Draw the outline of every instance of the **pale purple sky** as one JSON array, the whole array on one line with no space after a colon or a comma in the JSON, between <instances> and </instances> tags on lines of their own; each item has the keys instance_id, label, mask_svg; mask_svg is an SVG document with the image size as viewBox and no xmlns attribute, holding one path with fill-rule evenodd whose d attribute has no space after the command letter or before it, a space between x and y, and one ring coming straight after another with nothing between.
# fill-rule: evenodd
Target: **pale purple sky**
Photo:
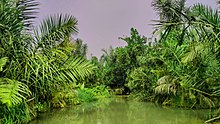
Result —
<instances>
[{"instance_id":1,"label":"pale purple sky","mask_svg":"<svg viewBox=\"0 0 220 124\"><path fill-rule=\"evenodd\" d=\"M137 29L140 34L147 36L151 36L152 28L149 24L153 23L151 20L157 19L157 16L151 5L152 0L36 0L40 3L39 10L38 19L36 19L36 26L45 16L52 15L60 13L66 14L70 14L76 17L78 21L79 35L78 33L77 37L83 40L88 46L88 58L92 52L92 54L99 57L102 53L101 50L102 48L107 49L111 46L116 47L125 45L125 43L119 40L118 37L129 36L130 28L133 27ZM216 2L218 0L188 0L186 4L191 5L198 2L213 6L213 7L217 7Z\"/></svg>"}]
</instances>

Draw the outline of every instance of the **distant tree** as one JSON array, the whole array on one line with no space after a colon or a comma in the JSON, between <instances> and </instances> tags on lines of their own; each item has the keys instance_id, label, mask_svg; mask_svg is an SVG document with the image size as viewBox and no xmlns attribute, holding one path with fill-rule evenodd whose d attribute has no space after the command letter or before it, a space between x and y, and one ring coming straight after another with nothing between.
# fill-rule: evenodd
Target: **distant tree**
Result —
<instances>
[{"instance_id":1,"label":"distant tree","mask_svg":"<svg viewBox=\"0 0 220 124\"><path fill-rule=\"evenodd\" d=\"M77 39L74 41L75 49L73 52L74 55L78 55L83 57L86 58L86 56L88 48L87 44L83 44L83 41L81 39Z\"/></svg>"},{"instance_id":2,"label":"distant tree","mask_svg":"<svg viewBox=\"0 0 220 124\"><path fill-rule=\"evenodd\" d=\"M105 84L110 86L113 87L124 87L126 83L126 79L128 74L129 74L132 69L139 66L137 63L137 57L142 55L142 54L145 49L146 38L140 35L136 29L132 28L131 31L131 36L124 38L119 38L123 40L127 43L127 46L123 47L119 47L110 50L110 53L105 52L105 53L102 57L101 61L103 61L104 65L103 64L104 67L102 79Z\"/></svg>"}]
</instances>

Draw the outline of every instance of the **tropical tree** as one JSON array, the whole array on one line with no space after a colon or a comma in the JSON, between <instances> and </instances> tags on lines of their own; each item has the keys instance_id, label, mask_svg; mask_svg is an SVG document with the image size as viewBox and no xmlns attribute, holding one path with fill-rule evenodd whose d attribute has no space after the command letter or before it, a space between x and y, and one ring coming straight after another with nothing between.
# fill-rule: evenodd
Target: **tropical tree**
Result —
<instances>
[{"instance_id":1,"label":"tropical tree","mask_svg":"<svg viewBox=\"0 0 220 124\"><path fill-rule=\"evenodd\" d=\"M133 69L139 66L136 61L137 61L137 57L142 55L142 54L145 49L146 38L145 37L140 35L136 29L132 28L131 29L131 36L123 38L119 38L121 39L127 43L127 46L123 47L118 47L114 49L110 49L110 52L104 51L105 53L101 58L101 60L100 60L103 66L102 74L101 78L102 82L108 86L109 86L112 88L123 88L127 89L126 85L127 81L126 79L129 74L131 71Z\"/></svg>"},{"instance_id":2,"label":"tropical tree","mask_svg":"<svg viewBox=\"0 0 220 124\"><path fill-rule=\"evenodd\" d=\"M70 15L59 15L51 16L42 21L41 25L37 28L33 30L32 24L36 11L38 3L34 0L4 0L0 2L0 58L2 58L1 68L3 68L0 73L1 77L0 86L1 90L0 95L0 106L14 106L8 109L16 109L15 113L19 111L16 108L17 104L22 103L24 99L32 100L35 103L43 101L47 101L51 99L52 93L60 89L61 86L68 88L69 85L83 79L87 76L93 73L96 67L89 61L81 57L78 57L73 54L70 41L72 35L76 35L78 31L76 18ZM8 118L14 117L10 122L19 123L15 120L22 118L8 114ZM7 116L0 115L1 120L7 120ZM25 106L21 111L26 112L28 106ZM6 111L2 111L2 113L7 112L7 108Z\"/></svg>"},{"instance_id":3,"label":"tropical tree","mask_svg":"<svg viewBox=\"0 0 220 124\"><path fill-rule=\"evenodd\" d=\"M219 46L219 11L216 9L212 9L211 7L200 4L196 4L192 6L187 8L186 11L181 11L172 9L176 7L170 7L176 2L171 0L159 1L155 0L153 5L161 14L168 15L165 13L171 13L175 14L178 13L179 15L180 22L176 22L175 19L169 19L167 18L157 21L158 31L161 32L162 36L160 41L168 42L170 40L166 38L172 36L168 32L175 32L176 28L171 29L171 27L182 27L177 30L182 33L176 33L180 39L176 40L179 44L175 48L181 48L182 54L178 54L174 48L173 51L181 61L178 63L172 62L173 67L168 63L170 62L166 60L171 68L167 68L171 74L165 75L158 79L155 91L158 95L159 99L163 101L162 103L176 103L181 106L198 107L200 108L205 107L210 107L210 108L218 106L218 102L219 96ZM211 121L219 119L219 115L218 117L208 120ZM171 2L171 4L162 4L165 6L159 6L163 3L168 3Z\"/></svg>"},{"instance_id":4,"label":"tropical tree","mask_svg":"<svg viewBox=\"0 0 220 124\"><path fill-rule=\"evenodd\" d=\"M190 24L194 19L194 17L190 16L189 12L189 8L185 6L185 4L186 0L154 0L152 3L152 5L157 12L160 17L160 20L156 20L154 21L158 23L156 25L155 23L156 29L154 33L158 32L161 33L162 33L160 40L160 41L166 39L167 35L169 35L170 31L173 30L178 30L182 32L178 32L179 36L178 37L178 43L181 45L184 39L185 32L188 28Z\"/></svg>"},{"instance_id":5,"label":"tropical tree","mask_svg":"<svg viewBox=\"0 0 220 124\"><path fill-rule=\"evenodd\" d=\"M86 55L88 47L85 43L84 45L83 42L81 39L76 39L74 42L76 47L74 51L73 50L73 54L82 56L82 57L86 58Z\"/></svg>"},{"instance_id":6,"label":"tropical tree","mask_svg":"<svg viewBox=\"0 0 220 124\"><path fill-rule=\"evenodd\" d=\"M219 62L217 59L219 56L219 50L217 46L219 45L219 41L218 37L219 31L219 15L218 11L213 9L210 7L200 4L196 4L191 7L182 7L183 9L174 9L180 7L179 5L183 6L184 1L160 0L154 0L153 5L159 13L165 16L156 24L158 29L161 33L161 42L162 40L168 49L175 55L174 58L177 58L178 62L176 64L175 60L170 61L163 59L167 65L168 75L164 75L159 78L157 82L158 85L155 90L162 93L162 97L169 97L169 98L165 99L165 103L171 99L169 94L173 91L174 96L180 96L182 96L178 98L176 97L175 100L179 99L180 101L189 100L183 103L190 103L194 108L194 105L201 105L200 107L208 105L208 106L212 107L216 104L214 99L219 97L216 93L218 92L219 76L215 74L219 74ZM171 32L175 32L177 39L173 41L179 43L176 45L171 42L170 37L173 37ZM174 18L175 17L179 18L177 22ZM166 96L163 95L166 90ZM178 90L181 91L178 95ZM178 2L183 4L177 4ZM181 50L181 53L177 52ZM175 67L171 66L175 64Z\"/></svg>"},{"instance_id":7,"label":"tropical tree","mask_svg":"<svg viewBox=\"0 0 220 124\"><path fill-rule=\"evenodd\" d=\"M152 4L157 12L161 15L163 15L161 20L157 20L155 25L157 28L156 32L161 32L162 34L161 40L164 40L171 30L176 30L177 26L180 32L178 37L178 41L179 45L181 45L185 38L190 38L188 39L196 42L205 40L206 39L212 43L216 42L219 42L218 35L219 30L219 26L217 22L219 21L219 15L218 10L215 10L210 7L200 4L196 4L190 7L185 7L185 0L171 1L173 0L154 0ZM214 45L212 44L213 48L214 50ZM169 15L174 15L172 16Z\"/></svg>"}]
</instances>

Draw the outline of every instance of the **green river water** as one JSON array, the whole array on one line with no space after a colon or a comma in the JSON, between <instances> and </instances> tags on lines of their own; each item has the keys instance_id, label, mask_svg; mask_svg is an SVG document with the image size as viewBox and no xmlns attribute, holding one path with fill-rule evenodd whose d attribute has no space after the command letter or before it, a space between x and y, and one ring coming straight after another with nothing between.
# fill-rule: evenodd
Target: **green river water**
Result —
<instances>
[{"instance_id":1,"label":"green river water","mask_svg":"<svg viewBox=\"0 0 220 124\"><path fill-rule=\"evenodd\" d=\"M45 113L41 114L37 119L33 120L30 124L203 124L205 119L208 118L209 112L208 110L189 110L177 108L162 107L158 105L151 103L133 101L129 101L124 98L105 98L98 101L84 104L72 107L68 107L60 109L55 109Z\"/></svg>"}]
</instances>

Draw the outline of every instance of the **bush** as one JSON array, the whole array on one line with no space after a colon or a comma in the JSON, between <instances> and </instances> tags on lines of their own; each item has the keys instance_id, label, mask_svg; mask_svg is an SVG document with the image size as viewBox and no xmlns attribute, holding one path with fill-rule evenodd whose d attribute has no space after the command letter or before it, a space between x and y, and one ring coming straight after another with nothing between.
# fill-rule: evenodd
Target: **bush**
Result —
<instances>
[{"instance_id":1,"label":"bush","mask_svg":"<svg viewBox=\"0 0 220 124\"><path fill-rule=\"evenodd\" d=\"M80 102L90 102L96 100L96 98L92 91L90 90L92 89L84 88L83 89L79 89L77 90L78 92L78 97Z\"/></svg>"}]
</instances>

